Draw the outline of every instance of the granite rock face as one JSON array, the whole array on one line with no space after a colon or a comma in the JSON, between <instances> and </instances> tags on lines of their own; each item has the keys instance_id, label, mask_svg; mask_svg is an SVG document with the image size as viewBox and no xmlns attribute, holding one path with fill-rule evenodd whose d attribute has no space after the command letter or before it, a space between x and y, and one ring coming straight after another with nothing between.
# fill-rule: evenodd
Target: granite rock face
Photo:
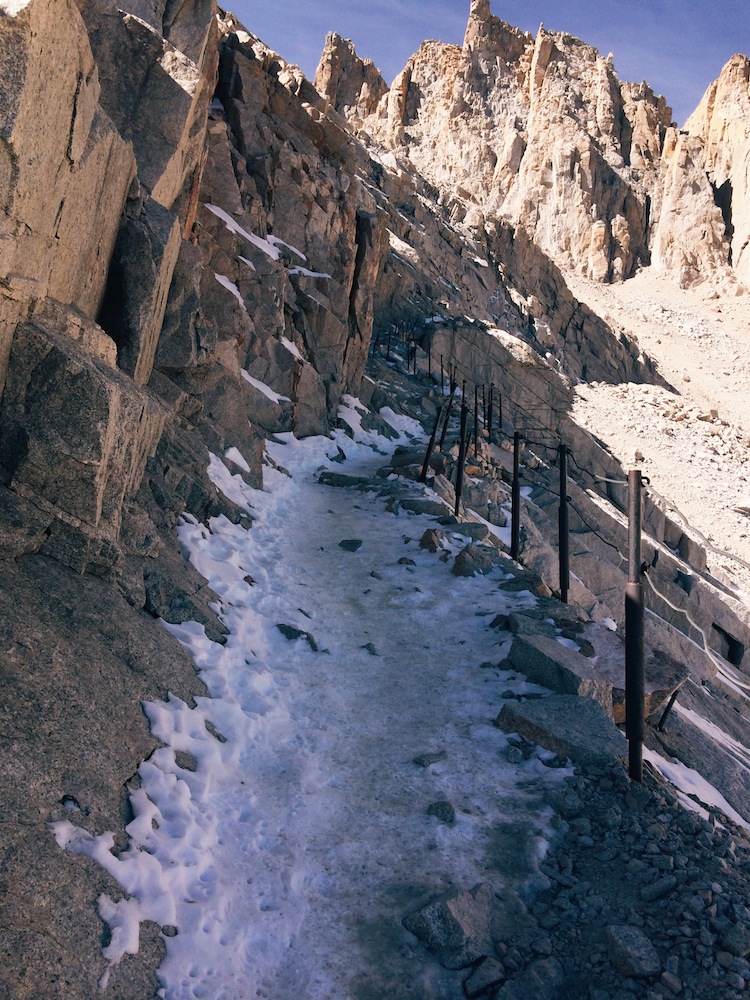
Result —
<instances>
[{"instance_id":1,"label":"granite rock face","mask_svg":"<svg viewBox=\"0 0 750 1000\"><path fill-rule=\"evenodd\" d=\"M623 281L652 262L669 271L684 288L708 280L724 285L747 280L745 253L747 230L747 58L733 56L681 134L674 126L670 107L645 83L625 83L617 76L611 54L605 57L572 35L540 28L534 38L493 15L487 0L473 0L463 46L426 41L373 109L373 87L361 70L361 63L346 49L347 87L340 87L341 44L327 44L316 78L320 90L366 139L374 139L462 204L464 212L504 218L527 233L558 265L602 282ZM363 82L359 93L352 83L359 77Z\"/></svg>"},{"instance_id":2,"label":"granite rock face","mask_svg":"<svg viewBox=\"0 0 750 1000\"><path fill-rule=\"evenodd\" d=\"M703 145L705 167L713 189L716 203L721 212L730 249L729 261L738 277L746 286L750 284L750 118L750 59L745 55L735 55L726 64L717 80L709 86L699 106L685 124L685 131Z\"/></svg>"},{"instance_id":3,"label":"granite rock face","mask_svg":"<svg viewBox=\"0 0 750 1000\"><path fill-rule=\"evenodd\" d=\"M487 0L474 0L463 47L426 42L392 86L340 36L329 36L314 86L211 0L20 0L0 4L0 629L8 656L0 701L16 757L3 775L0 796L12 828L7 853L13 933L1 943L0 990L20 999L42 996L89 999L102 968L95 896L116 890L94 865L56 850L45 824L78 807L93 830L122 830L127 820L126 786L155 746L139 703L173 691L187 700L201 688L185 655L153 619L199 621L213 642L225 638L210 590L178 551L174 529L184 511L205 523L219 514L249 524L248 513L216 490L208 466L236 447L247 464L236 471L252 486L262 486L263 440L273 433L318 434L334 428L341 394L359 394L370 344L381 350L394 330L482 383L493 380L504 396L506 421L530 404L551 429L562 426L576 380L658 380L637 346L573 298L562 266L604 281L625 279L652 259L688 285L707 278L748 280L747 121L747 60L733 59L682 134L670 128L670 111L646 85L621 84L610 61L570 36L541 30L535 39L493 17ZM161 946L155 927L138 957L124 960L111 987L122 1000L151 995ZM389 404L385 393L369 384L371 408ZM385 428L377 414L367 414L367 426ZM15 765L30 760L33 781Z\"/></svg>"}]
</instances>

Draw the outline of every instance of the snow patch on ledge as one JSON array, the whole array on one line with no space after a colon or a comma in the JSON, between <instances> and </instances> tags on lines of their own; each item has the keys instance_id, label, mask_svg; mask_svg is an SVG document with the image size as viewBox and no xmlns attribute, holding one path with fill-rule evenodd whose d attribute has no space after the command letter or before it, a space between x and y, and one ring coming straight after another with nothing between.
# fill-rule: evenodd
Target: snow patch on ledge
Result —
<instances>
[{"instance_id":1,"label":"snow patch on ledge","mask_svg":"<svg viewBox=\"0 0 750 1000\"><path fill-rule=\"evenodd\" d=\"M232 293L237 300L244 311L247 312L242 296L237 287L230 279L225 276L215 272L214 275L217 281L225 288Z\"/></svg>"},{"instance_id":2,"label":"snow patch on ledge","mask_svg":"<svg viewBox=\"0 0 750 1000\"><path fill-rule=\"evenodd\" d=\"M291 401L289 397L280 394L276 392L269 386L250 375L245 369L241 369L241 374L244 380L257 389L264 395L271 400L276 403L283 401Z\"/></svg>"}]
</instances>

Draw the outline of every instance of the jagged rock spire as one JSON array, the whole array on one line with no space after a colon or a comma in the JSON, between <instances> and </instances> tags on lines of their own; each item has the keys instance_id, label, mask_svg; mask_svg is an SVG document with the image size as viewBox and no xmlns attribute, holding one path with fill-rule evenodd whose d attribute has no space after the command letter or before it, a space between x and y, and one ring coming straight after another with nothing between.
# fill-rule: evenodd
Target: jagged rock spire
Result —
<instances>
[{"instance_id":1,"label":"jagged rock spire","mask_svg":"<svg viewBox=\"0 0 750 1000\"><path fill-rule=\"evenodd\" d=\"M464 48L474 46L478 40L486 37L489 33L489 26L492 15L490 5L490 0L471 0L469 18L464 40Z\"/></svg>"}]
</instances>

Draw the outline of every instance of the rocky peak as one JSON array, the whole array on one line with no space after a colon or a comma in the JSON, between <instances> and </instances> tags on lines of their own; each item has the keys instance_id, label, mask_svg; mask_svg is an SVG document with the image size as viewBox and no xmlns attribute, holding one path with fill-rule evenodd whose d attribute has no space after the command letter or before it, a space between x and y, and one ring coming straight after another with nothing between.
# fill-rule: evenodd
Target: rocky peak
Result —
<instances>
[{"instance_id":1,"label":"rocky peak","mask_svg":"<svg viewBox=\"0 0 750 1000\"><path fill-rule=\"evenodd\" d=\"M463 47L425 41L383 98L382 77L375 87L349 42L330 36L316 82L337 110L359 127L362 137L390 150L454 202L458 218L497 215L522 228L561 267L602 282L625 280L654 258L683 284L732 280L728 264L743 281L750 281L750 198L745 167L750 113L748 58L734 57L686 127L701 142L685 145L676 134L667 141L672 122L671 107L646 83L626 83L618 78L611 54L606 56L572 35L540 28L534 38L491 14L490 0L472 0ZM697 192L697 204L681 205L691 192Z\"/></svg>"},{"instance_id":2,"label":"rocky peak","mask_svg":"<svg viewBox=\"0 0 750 1000\"><path fill-rule=\"evenodd\" d=\"M684 132L701 140L705 150L705 168L714 191L715 202L721 213L730 250L729 260L741 281L750 286L750 59L744 55L735 55L725 65L718 79L710 85L698 107L686 123Z\"/></svg>"},{"instance_id":3,"label":"rocky peak","mask_svg":"<svg viewBox=\"0 0 750 1000\"><path fill-rule=\"evenodd\" d=\"M359 58L352 41L333 32L327 36L324 49L316 73L314 83L316 88L331 104L335 110L350 118L355 117L361 118L373 112L381 99L388 91L388 87L379 71L371 60Z\"/></svg>"},{"instance_id":4,"label":"rocky peak","mask_svg":"<svg viewBox=\"0 0 750 1000\"><path fill-rule=\"evenodd\" d=\"M478 52L486 52L503 58L507 64L517 62L525 52L532 40L530 36L497 17L491 14L489 0L472 0L463 47L465 53Z\"/></svg>"}]
</instances>

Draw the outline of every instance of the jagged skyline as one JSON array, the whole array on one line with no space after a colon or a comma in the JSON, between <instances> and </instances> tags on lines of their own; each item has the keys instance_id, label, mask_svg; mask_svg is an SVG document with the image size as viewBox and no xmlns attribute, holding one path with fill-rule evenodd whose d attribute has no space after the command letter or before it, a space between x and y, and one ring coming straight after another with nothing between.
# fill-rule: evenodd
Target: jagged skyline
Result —
<instances>
[{"instance_id":1,"label":"jagged skyline","mask_svg":"<svg viewBox=\"0 0 750 1000\"><path fill-rule=\"evenodd\" d=\"M634 0L630 3L571 0L562 11L556 0L492 0L492 13L524 30L535 32L542 21L548 29L567 31L599 49L605 55L611 50L620 79L638 81L644 78L672 106L675 120L682 126L727 60L736 52L750 53L750 15L745 0L729 0L718 7L707 0L674 0L670 4ZM290 62L296 62L312 78L328 31L335 31L353 40L361 57L373 59L389 84L424 39L435 38L450 43L461 44L469 11L469 0L419 0L405 8L394 0L355 0L345 5L326 0L311 5L302 0L288 0L283 6L272 0L235 0L232 10L245 26Z\"/></svg>"}]
</instances>

